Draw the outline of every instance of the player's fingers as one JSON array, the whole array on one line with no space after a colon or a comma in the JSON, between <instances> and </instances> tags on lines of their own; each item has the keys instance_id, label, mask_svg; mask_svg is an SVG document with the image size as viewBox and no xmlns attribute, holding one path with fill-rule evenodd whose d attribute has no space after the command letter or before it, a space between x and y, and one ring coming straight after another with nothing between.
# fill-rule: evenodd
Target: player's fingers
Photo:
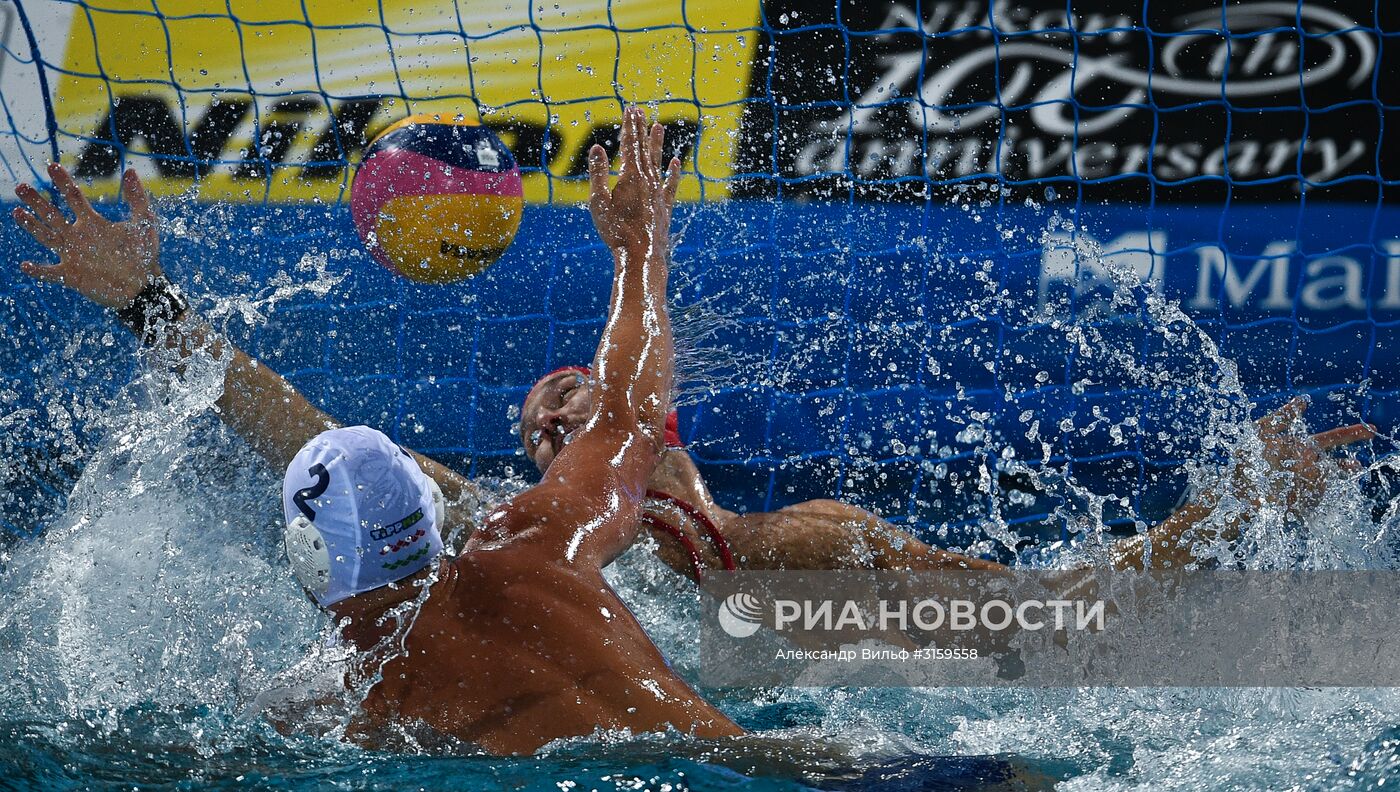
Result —
<instances>
[{"instance_id":1,"label":"player's fingers","mask_svg":"<svg viewBox=\"0 0 1400 792\"><path fill-rule=\"evenodd\" d=\"M644 155L646 143L644 135L638 134L641 127L639 120L640 108L632 107L628 121L629 133L632 144L629 148L627 155L635 170L639 174L645 174Z\"/></svg>"},{"instance_id":2,"label":"player's fingers","mask_svg":"<svg viewBox=\"0 0 1400 792\"><path fill-rule=\"evenodd\" d=\"M654 123L649 130L649 154L652 165L659 170L663 161L663 152L665 132L664 127L658 123Z\"/></svg>"},{"instance_id":3,"label":"player's fingers","mask_svg":"<svg viewBox=\"0 0 1400 792\"><path fill-rule=\"evenodd\" d=\"M1326 450L1338 447L1372 439L1376 436L1375 428L1366 424L1354 424L1349 426L1341 427L1313 435L1313 441L1321 449Z\"/></svg>"},{"instance_id":4,"label":"player's fingers","mask_svg":"<svg viewBox=\"0 0 1400 792\"><path fill-rule=\"evenodd\" d=\"M605 149L600 144L594 144L589 152L588 167L590 186L590 202L595 202L606 197L608 189L608 160Z\"/></svg>"},{"instance_id":5,"label":"player's fingers","mask_svg":"<svg viewBox=\"0 0 1400 792\"><path fill-rule=\"evenodd\" d=\"M650 181L653 175L653 170L649 167L647 151L647 141L644 112L639 107L634 107L631 120L631 133L633 144L631 155L638 173Z\"/></svg>"},{"instance_id":6,"label":"player's fingers","mask_svg":"<svg viewBox=\"0 0 1400 792\"><path fill-rule=\"evenodd\" d=\"M658 188L661 186L662 176L657 166L651 162L649 153L647 150L648 146L644 144L639 153L639 171L644 177L648 185L654 188ZM643 142L646 139L644 135Z\"/></svg>"},{"instance_id":7,"label":"player's fingers","mask_svg":"<svg viewBox=\"0 0 1400 792\"><path fill-rule=\"evenodd\" d=\"M620 127L619 150L619 175L632 172L636 164L632 149L633 145L632 118L632 110L630 106L624 109L622 122Z\"/></svg>"},{"instance_id":8,"label":"player's fingers","mask_svg":"<svg viewBox=\"0 0 1400 792\"><path fill-rule=\"evenodd\" d=\"M651 155L651 132L647 128L647 114L637 107L637 165L641 168L641 172L653 186L661 184L661 168Z\"/></svg>"},{"instance_id":9,"label":"player's fingers","mask_svg":"<svg viewBox=\"0 0 1400 792\"><path fill-rule=\"evenodd\" d=\"M16 187L16 194L33 212L42 222L56 229L68 224L67 220L61 211L45 196L29 184L21 184Z\"/></svg>"},{"instance_id":10,"label":"player's fingers","mask_svg":"<svg viewBox=\"0 0 1400 792\"><path fill-rule=\"evenodd\" d=\"M29 261L25 261L20 264L21 271L37 280L54 283L63 283L65 269L60 265L44 265Z\"/></svg>"},{"instance_id":11,"label":"player's fingers","mask_svg":"<svg viewBox=\"0 0 1400 792\"><path fill-rule=\"evenodd\" d=\"M609 197L608 188L608 152L601 146L595 143L593 147L588 149L588 210L597 213L607 206Z\"/></svg>"},{"instance_id":12,"label":"player's fingers","mask_svg":"<svg viewBox=\"0 0 1400 792\"><path fill-rule=\"evenodd\" d=\"M644 115L641 121L641 127L644 134L645 146L642 152L642 156L646 172L659 183L662 177L663 170L661 149L664 138L664 129L657 123L648 124Z\"/></svg>"},{"instance_id":13,"label":"player's fingers","mask_svg":"<svg viewBox=\"0 0 1400 792\"><path fill-rule=\"evenodd\" d=\"M132 219L154 228L158 222L151 204L150 196L134 169L128 168L124 173L122 179L122 189L123 197L130 208Z\"/></svg>"},{"instance_id":14,"label":"player's fingers","mask_svg":"<svg viewBox=\"0 0 1400 792\"><path fill-rule=\"evenodd\" d=\"M51 228L42 222L28 209L17 207L12 211L12 216L18 225L46 247L52 249L59 243L59 235Z\"/></svg>"},{"instance_id":15,"label":"player's fingers","mask_svg":"<svg viewBox=\"0 0 1400 792\"><path fill-rule=\"evenodd\" d=\"M63 196L69 207L76 217L97 217L97 214L81 191L77 183L66 169L56 163L49 165L48 171L55 185Z\"/></svg>"},{"instance_id":16,"label":"player's fingers","mask_svg":"<svg viewBox=\"0 0 1400 792\"><path fill-rule=\"evenodd\" d=\"M1310 402L1305 396L1297 396L1277 409L1260 419L1259 425L1263 430L1277 432L1285 430L1301 417L1308 407Z\"/></svg>"},{"instance_id":17,"label":"player's fingers","mask_svg":"<svg viewBox=\"0 0 1400 792\"><path fill-rule=\"evenodd\" d=\"M673 158L669 164L666 181L664 187L664 193L667 206L673 206L674 204L680 180L681 164L678 158Z\"/></svg>"}]
</instances>

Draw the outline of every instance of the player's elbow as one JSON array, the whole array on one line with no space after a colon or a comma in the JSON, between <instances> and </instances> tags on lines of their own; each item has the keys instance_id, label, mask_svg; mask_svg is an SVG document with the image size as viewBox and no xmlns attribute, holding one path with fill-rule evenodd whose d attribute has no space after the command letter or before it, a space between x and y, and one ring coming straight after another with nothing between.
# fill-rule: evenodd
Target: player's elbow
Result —
<instances>
[{"instance_id":1,"label":"player's elbow","mask_svg":"<svg viewBox=\"0 0 1400 792\"><path fill-rule=\"evenodd\" d=\"M600 399L590 425L592 429L620 434L637 436L651 443L658 454L664 451L664 427L666 414L664 410L649 403L662 404L662 400L654 398L637 403L622 393L614 398L606 397Z\"/></svg>"},{"instance_id":2,"label":"player's elbow","mask_svg":"<svg viewBox=\"0 0 1400 792\"><path fill-rule=\"evenodd\" d=\"M633 420L612 425L605 430L609 435L609 445L617 449L615 454L609 460L609 467L620 470L636 467L645 469L647 478L665 450L664 433L661 427L655 427Z\"/></svg>"}]
</instances>

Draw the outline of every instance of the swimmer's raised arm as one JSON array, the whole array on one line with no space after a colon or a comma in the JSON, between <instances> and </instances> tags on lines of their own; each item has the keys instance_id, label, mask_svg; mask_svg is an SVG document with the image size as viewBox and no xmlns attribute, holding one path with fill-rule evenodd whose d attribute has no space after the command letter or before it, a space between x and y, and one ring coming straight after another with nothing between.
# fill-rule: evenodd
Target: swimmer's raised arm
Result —
<instances>
[{"instance_id":1,"label":"swimmer's raised arm","mask_svg":"<svg viewBox=\"0 0 1400 792\"><path fill-rule=\"evenodd\" d=\"M20 269L37 280L65 285L96 304L119 311L133 305L148 287L167 285L159 260L158 220L149 196L134 171L128 170L122 177L122 195L131 211L128 220L113 223L95 212L73 178L61 165L49 165L49 174L73 214L72 220L34 187L22 183L15 191L25 206L14 209L15 222L60 258L57 264L22 263ZM162 329L167 346L180 349L182 358L201 348L230 357L222 394L215 405L221 418L277 471L283 471L304 443L321 432L339 424L308 401L289 382L221 336L191 311L157 298L150 306L176 314ZM424 471L438 482L448 500L455 501L472 485L456 473L431 460L415 455Z\"/></svg>"},{"instance_id":2,"label":"swimmer's raised arm","mask_svg":"<svg viewBox=\"0 0 1400 792\"><path fill-rule=\"evenodd\" d=\"M592 365L598 391L590 424L636 420L659 452L664 448L664 424L670 408L674 355L665 295L669 271L669 227L681 163L674 158L663 172L661 164L664 131L659 123L647 130L642 109L633 108L624 116L619 177L615 188L608 190L608 160L601 146L594 145L589 157L590 196L589 209L599 234L614 256L615 272L607 322Z\"/></svg>"},{"instance_id":3,"label":"swimmer's raised arm","mask_svg":"<svg viewBox=\"0 0 1400 792\"><path fill-rule=\"evenodd\" d=\"M50 201L30 185L20 185L15 192L25 205L12 213L18 224L59 257L58 264L22 263L21 270L39 280L62 284L97 304L119 311L134 304L145 289L167 284L159 259L158 222L149 195L132 169L123 173L122 195L131 210L128 220L114 223L97 214L72 177L62 166L50 165L49 174L74 216L71 221ZM315 435L338 424L328 415L312 406L290 383L219 335L204 321L182 306L166 302L155 305L171 314L162 328L166 344L181 351L181 358L203 347L213 354L230 356L223 393L216 403L220 417L275 468L284 469L301 445Z\"/></svg>"},{"instance_id":4,"label":"swimmer's raised arm","mask_svg":"<svg viewBox=\"0 0 1400 792\"><path fill-rule=\"evenodd\" d=\"M670 216L679 177L679 161L673 159L664 173L659 164L664 132L658 124L647 131L643 111L629 107L624 113L621 141L621 165L616 186L609 192L606 158L600 146L590 152L591 211L597 230L614 255L615 275L608 317L593 364L598 393L588 420L554 459L539 485L515 498L511 504L492 515L488 530L507 534L526 533L551 546L551 553L568 563L580 562L601 568L628 547L636 537L646 485L664 447L664 421L669 410L673 360L671 332L665 301Z\"/></svg>"}]
</instances>

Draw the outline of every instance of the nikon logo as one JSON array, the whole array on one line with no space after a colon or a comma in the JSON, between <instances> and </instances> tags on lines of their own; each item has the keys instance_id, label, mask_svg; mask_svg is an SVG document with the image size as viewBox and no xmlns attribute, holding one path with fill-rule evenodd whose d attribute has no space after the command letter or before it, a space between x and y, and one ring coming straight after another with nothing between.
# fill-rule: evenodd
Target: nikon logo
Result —
<instances>
[{"instance_id":1,"label":"nikon logo","mask_svg":"<svg viewBox=\"0 0 1400 792\"><path fill-rule=\"evenodd\" d=\"M381 124L389 104L381 97L351 100L328 106L320 97L292 97L255 106L252 99L219 97L201 110L195 105L182 108L171 95L151 94L118 95L107 113L87 135L88 142L80 152L74 174L81 179L113 178L119 173L121 149L148 150L161 177L175 179L203 178L216 170L237 179L266 180L292 166L298 179L326 183L341 178L347 164L354 164L369 141L369 133L378 115ZM588 150L596 143L616 152L620 127L611 123L593 124L579 146L564 147L546 124L523 121L491 125L526 169L545 169L560 176L580 176L586 173ZM696 142L697 130L694 122L668 121L668 153L687 159ZM477 150L483 164L492 165L493 150Z\"/></svg>"},{"instance_id":2,"label":"nikon logo","mask_svg":"<svg viewBox=\"0 0 1400 792\"><path fill-rule=\"evenodd\" d=\"M1374 102L1370 85L1379 63L1374 28L1324 4L1281 1L1197 4L1143 32L1150 23L1132 13L1037 5L943 0L892 4L882 16L869 13L858 23L874 44L859 66L836 64L834 74L850 73L850 101L809 111L782 168L795 178L828 173L887 179L917 174L939 179L998 173L1019 180L1066 175L1084 181L1147 173L1167 182L1212 175L1255 181L1291 176L1290 190L1302 179L1318 184L1369 171L1375 158L1377 134L1339 114L1324 120L1299 108L1300 89L1314 105ZM784 81L804 86L799 70L827 64L790 54L773 65ZM1199 104L1205 109L1198 125L1175 123L1155 108L1181 108ZM920 42L937 38L939 56L934 59ZM815 92L788 100L797 103L827 98ZM1261 108L1282 111L1263 118L1249 112Z\"/></svg>"}]
</instances>

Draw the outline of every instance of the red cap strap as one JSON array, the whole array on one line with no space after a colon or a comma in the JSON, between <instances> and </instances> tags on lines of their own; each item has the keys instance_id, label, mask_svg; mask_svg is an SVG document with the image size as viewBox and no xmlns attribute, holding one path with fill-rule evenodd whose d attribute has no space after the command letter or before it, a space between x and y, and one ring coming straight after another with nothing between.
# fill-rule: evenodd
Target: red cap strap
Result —
<instances>
[{"instance_id":1,"label":"red cap strap","mask_svg":"<svg viewBox=\"0 0 1400 792\"><path fill-rule=\"evenodd\" d=\"M679 541L687 553L692 566L694 578L698 583L703 579L702 564L698 550L683 530L653 515L644 512L642 516L642 522L649 527L664 531Z\"/></svg>"},{"instance_id":2,"label":"red cap strap","mask_svg":"<svg viewBox=\"0 0 1400 792\"><path fill-rule=\"evenodd\" d=\"M662 491L648 489L646 493L647 497L670 503L703 527L721 560L722 567L728 571L734 571L736 567L728 541L707 515L689 503L673 495Z\"/></svg>"},{"instance_id":3,"label":"red cap strap","mask_svg":"<svg viewBox=\"0 0 1400 792\"><path fill-rule=\"evenodd\" d=\"M668 415L664 427L664 440L667 448L685 448L685 445L680 436L678 416L677 411L673 410Z\"/></svg>"}]
</instances>

